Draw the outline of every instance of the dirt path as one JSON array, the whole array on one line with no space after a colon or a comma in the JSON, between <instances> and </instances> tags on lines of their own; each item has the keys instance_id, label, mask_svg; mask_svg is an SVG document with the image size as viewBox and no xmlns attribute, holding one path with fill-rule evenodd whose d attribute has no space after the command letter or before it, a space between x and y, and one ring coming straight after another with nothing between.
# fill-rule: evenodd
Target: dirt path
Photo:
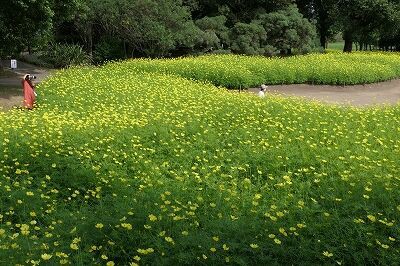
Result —
<instances>
[{"instance_id":1,"label":"dirt path","mask_svg":"<svg viewBox=\"0 0 400 266\"><path fill-rule=\"evenodd\" d=\"M349 105L356 106L366 106L380 104L393 104L400 103L400 79L390 81L370 84L363 85L345 86L313 85L302 84L296 85L286 85L268 86L266 94L271 93L287 96L293 96L302 97L308 99L312 99L328 103ZM258 93L259 89L257 88L253 88L248 90L254 93Z\"/></svg>"},{"instance_id":2,"label":"dirt path","mask_svg":"<svg viewBox=\"0 0 400 266\"><path fill-rule=\"evenodd\" d=\"M267 93L272 93L287 96L294 96L317 100L328 103L358 106L366 106L380 104L393 104L400 103L400 79L390 81L365 85L345 86L313 85L302 84L294 85L278 85L268 86ZM20 80L24 74L29 73L37 76L36 84L46 78L51 74L52 70L37 67L26 63L18 62L18 69L14 70L14 74L12 77L0 78L0 107L7 110L15 106L21 106L23 100ZM259 88L251 88L248 92L258 93ZM6 65L5 61L2 65Z\"/></svg>"},{"instance_id":3,"label":"dirt path","mask_svg":"<svg viewBox=\"0 0 400 266\"><path fill-rule=\"evenodd\" d=\"M18 62L18 68L14 70L6 77L0 78L0 109L8 110L15 106L22 106L23 98L23 94L21 86L21 80L24 75L29 73L38 77L34 82L36 84L48 77L51 74L52 70L47 69L38 67L33 65L21 62ZM10 61L2 61L3 66L7 66Z\"/></svg>"}]
</instances>

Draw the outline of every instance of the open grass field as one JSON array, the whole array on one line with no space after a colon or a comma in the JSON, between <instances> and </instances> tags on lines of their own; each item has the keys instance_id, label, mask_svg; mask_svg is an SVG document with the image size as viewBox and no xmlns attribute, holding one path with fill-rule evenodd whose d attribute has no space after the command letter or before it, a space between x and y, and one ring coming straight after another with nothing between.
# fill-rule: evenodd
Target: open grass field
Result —
<instances>
[{"instance_id":1,"label":"open grass field","mask_svg":"<svg viewBox=\"0 0 400 266\"><path fill-rule=\"evenodd\" d=\"M39 104L35 110L0 112L0 253L0 264L19 265L217 265L229 264L236 265L400 265L400 107L366 108L339 107L273 96L264 100L249 94L236 94L214 85L232 87L271 82L306 82L311 80L330 83L367 82L399 77L398 54L360 54L348 57L324 55L299 57L281 63L272 59L232 56L205 57L174 60L136 60L109 64L99 68L83 67L60 71L39 85ZM270 69L281 69L270 74Z\"/></svg>"}]
</instances>

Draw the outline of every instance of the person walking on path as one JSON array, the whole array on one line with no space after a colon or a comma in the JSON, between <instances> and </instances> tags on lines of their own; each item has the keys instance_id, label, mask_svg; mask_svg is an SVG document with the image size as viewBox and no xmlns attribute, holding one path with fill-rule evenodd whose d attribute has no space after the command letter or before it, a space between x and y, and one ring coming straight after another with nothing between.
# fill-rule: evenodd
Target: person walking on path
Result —
<instances>
[{"instance_id":1,"label":"person walking on path","mask_svg":"<svg viewBox=\"0 0 400 266\"><path fill-rule=\"evenodd\" d=\"M264 98L265 96L265 92L267 88L268 87L264 84L262 84L259 92L258 95L260 98Z\"/></svg>"},{"instance_id":2,"label":"person walking on path","mask_svg":"<svg viewBox=\"0 0 400 266\"><path fill-rule=\"evenodd\" d=\"M33 109L36 98L36 94L34 90L35 89L33 84L31 80L35 78L36 77L29 74L26 74L23 79L22 82L22 86L24 94L24 104L25 108L29 109Z\"/></svg>"}]
</instances>

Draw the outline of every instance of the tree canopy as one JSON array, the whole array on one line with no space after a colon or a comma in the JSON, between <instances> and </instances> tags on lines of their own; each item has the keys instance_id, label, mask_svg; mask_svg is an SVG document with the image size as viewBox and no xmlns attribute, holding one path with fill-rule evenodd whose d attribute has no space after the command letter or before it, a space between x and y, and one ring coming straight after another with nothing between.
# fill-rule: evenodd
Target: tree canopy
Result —
<instances>
[{"instance_id":1,"label":"tree canopy","mask_svg":"<svg viewBox=\"0 0 400 266\"><path fill-rule=\"evenodd\" d=\"M16 55L22 51L45 50L55 44L81 46L86 54L95 62L120 58L137 57L160 57L211 52L227 52L264 55L306 53L320 46L325 49L329 39L340 33L345 41L344 51L351 52L354 42L362 50L371 45L387 50L400 50L400 1L395 0L258 0L69 0L1 0L0 17L0 57Z\"/></svg>"}]
</instances>

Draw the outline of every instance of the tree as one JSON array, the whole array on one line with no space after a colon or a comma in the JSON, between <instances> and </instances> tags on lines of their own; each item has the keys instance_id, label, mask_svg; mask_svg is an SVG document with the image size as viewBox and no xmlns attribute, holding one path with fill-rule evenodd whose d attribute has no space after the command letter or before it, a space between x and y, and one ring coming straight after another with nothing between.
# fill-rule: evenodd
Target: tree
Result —
<instances>
[{"instance_id":1,"label":"tree","mask_svg":"<svg viewBox=\"0 0 400 266\"><path fill-rule=\"evenodd\" d=\"M214 48L218 49L222 49L228 47L230 38L229 37L229 30L227 26L226 28L226 23L227 19L224 15L213 17L205 17L201 19L195 21L196 26L202 31L200 42L200 46L202 46L204 50L208 51L209 50L213 50Z\"/></svg>"},{"instance_id":2,"label":"tree","mask_svg":"<svg viewBox=\"0 0 400 266\"><path fill-rule=\"evenodd\" d=\"M302 13L306 15L309 19L313 19L317 21L317 27L320 38L321 46L326 47L326 40L336 32L342 32L345 42L344 51L351 53L354 41L360 44L361 49L368 44L378 44L382 38L387 39L386 37L390 35L395 35L399 24L398 16L400 3L398 0L305 0L295 0L299 6Z\"/></svg>"},{"instance_id":3,"label":"tree","mask_svg":"<svg viewBox=\"0 0 400 266\"><path fill-rule=\"evenodd\" d=\"M33 47L43 45L51 38L52 21L53 13L51 7L51 3L47 0L38 0L34 1L28 0L1 0L0 5L1 6L0 11L0 56L15 55L17 54L26 48L30 51Z\"/></svg>"},{"instance_id":4,"label":"tree","mask_svg":"<svg viewBox=\"0 0 400 266\"><path fill-rule=\"evenodd\" d=\"M300 14L298 8L292 5L282 10L276 12L266 13L258 16L258 20L253 21L262 25L266 32L267 39L265 45L269 45L282 52L280 54L291 54L292 49L295 49L301 53L309 52L313 46L316 35L315 28L309 21Z\"/></svg>"},{"instance_id":5,"label":"tree","mask_svg":"<svg viewBox=\"0 0 400 266\"><path fill-rule=\"evenodd\" d=\"M240 23L236 23L232 30L232 41L231 48L234 52L242 54L256 55L265 53L265 49L263 48L262 44L266 39L266 32L263 26L257 23L251 23L247 24L238 22Z\"/></svg>"},{"instance_id":6,"label":"tree","mask_svg":"<svg viewBox=\"0 0 400 266\"><path fill-rule=\"evenodd\" d=\"M353 43L356 39L370 34L377 30L382 30L382 25L386 25L388 20L392 19L394 4L387 0L344 0L338 3L338 10L340 13L340 22L342 26L343 33L343 37L345 41L344 52L351 52L352 50Z\"/></svg>"},{"instance_id":7,"label":"tree","mask_svg":"<svg viewBox=\"0 0 400 266\"><path fill-rule=\"evenodd\" d=\"M319 37L321 47L327 48L327 43L328 39L334 35L337 24L336 25L337 17L341 14L338 14L337 9L338 0L296 0L296 3L299 8L300 12L307 18L311 21L315 21L317 30Z\"/></svg>"},{"instance_id":8,"label":"tree","mask_svg":"<svg viewBox=\"0 0 400 266\"><path fill-rule=\"evenodd\" d=\"M95 23L99 25L109 34L111 34L127 43L131 50L131 55L158 56L164 56L169 54L174 48L184 46L193 46L199 32L192 19L188 8L183 6L181 1L171 0L136 0L132 1L126 0L104 0L98 1L90 0L90 7L94 14Z\"/></svg>"}]
</instances>

